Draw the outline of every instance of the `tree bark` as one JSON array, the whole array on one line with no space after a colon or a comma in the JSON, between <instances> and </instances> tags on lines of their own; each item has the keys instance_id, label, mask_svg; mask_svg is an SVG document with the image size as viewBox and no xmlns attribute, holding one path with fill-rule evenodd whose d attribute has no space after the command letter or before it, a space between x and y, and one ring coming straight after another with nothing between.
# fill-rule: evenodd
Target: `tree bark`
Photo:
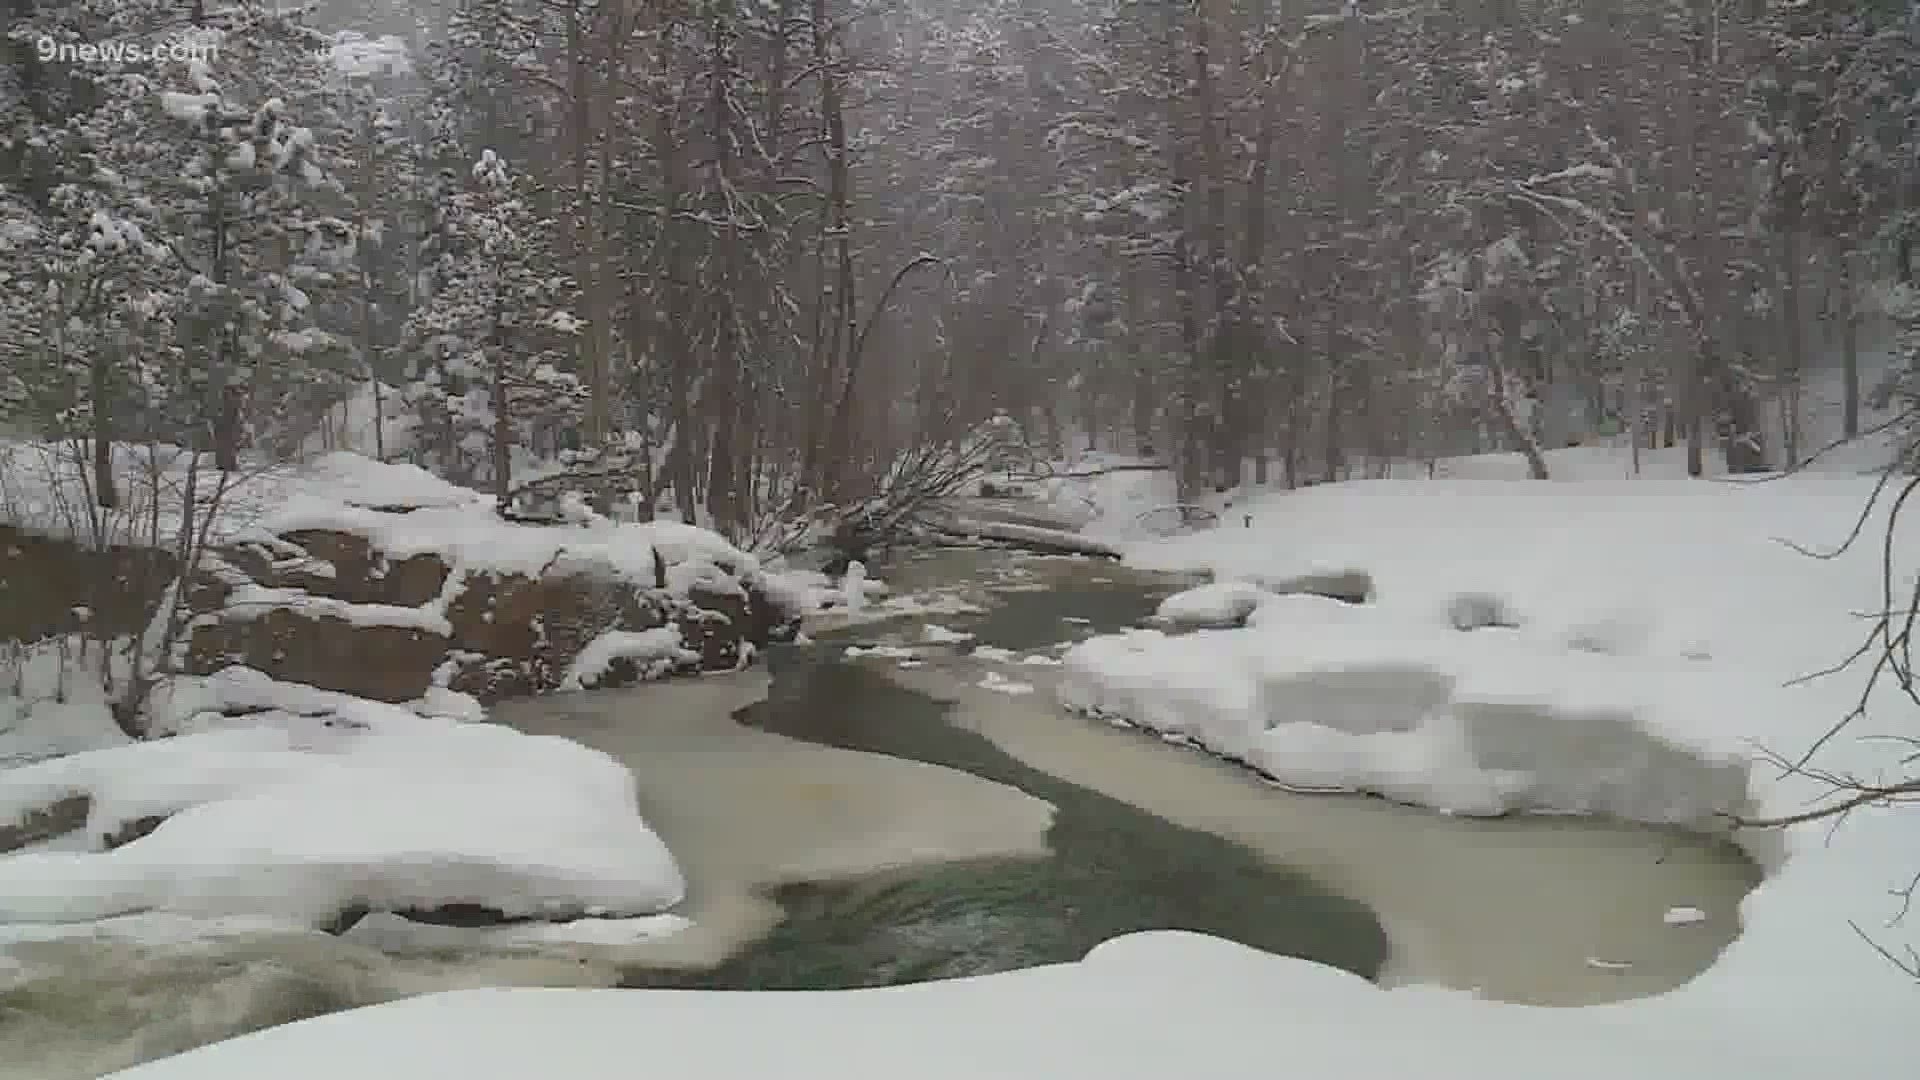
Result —
<instances>
[{"instance_id":1,"label":"tree bark","mask_svg":"<svg viewBox=\"0 0 1920 1080\"><path fill-rule=\"evenodd\" d=\"M742 523L735 452L741 359L736 350L736 312L732 296L739 274L741 240L729 194L736 186L733 128L728 87L732 72L730 48L733 31L725 8L716 6L710 17L708 126L712 161L706 207L716 255L717 279L709 292L712 309L714 351L710 365L710 382L704 402L714 437L708 460L707 501L715 526L726 535L737 536Z\"/></svg>"},{"instance_id":2,"label":"tree bark","mask_svg":"<svg viewBox=\"0 0 1920 1080\"><path fill-rule=\"evenodd\" d=\"M113 468L114 414L111 392L110 363L106 350L95 348L89 367L90 383L93 487L95 503L103 509L115 509L121 504Z\"/></svg>"},{"instance_id":3,"label":"tree bark","mask_svg":"<svg viewBox=\"0 0 1920 1080\"><path fill-rule=\"evenodd\" d=\"M1854 261L1845 239L1836 239L1833 246L1838 280L1838 315L1842 361L1843 391L1843 436L1850 439L1859 437L1861 398L1858 323L1855 295Z\"/></svg>"},{"instance_id":4,"label":"tree bark","mask_svg":"<svg viewBox=\"0 0 1920 1080\"><path fill-rule=\"evenodd\" d=\"M493 427L491 445L493 492L500 508L504 510L511 487L511 453L513 434L508 383L508 345L505 333L495 324L490 402L493 413Z\"/></svg>"},{"instance_id":5,"label":"tree bark","mask_svg":"<svg viewBox=\"0 0 1920 1080\"><path fill-rule=\"evenodd\" d=\"M813 447L815 484L830 500L839 497L848 478L856 388L860 374L855 339L858 331L850 216L851 180L848 143L842 98L844 73L838 56L828 0L811 0L812 50L820 92L820 103L828 171L827 227L823 239L831 243L834 259L833 297L825 358L829 378L821 386L839 386L838 399L826 421L826 439Z\"/></svg>"}]
</instances>

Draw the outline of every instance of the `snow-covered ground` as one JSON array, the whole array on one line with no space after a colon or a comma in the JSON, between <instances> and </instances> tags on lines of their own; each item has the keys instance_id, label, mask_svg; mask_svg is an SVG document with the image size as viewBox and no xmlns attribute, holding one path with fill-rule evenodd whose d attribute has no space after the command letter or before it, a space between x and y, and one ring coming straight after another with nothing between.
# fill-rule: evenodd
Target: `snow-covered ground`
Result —
<instances>
[{"instance_id":1,"label":"snow-covered ground","mask_svg":"<svg viewBox=\"0 0 1920 1080\"><path fill-rule=\"evenodd\" d=\"M1749 1029L1755 1037L1726 1043L1723 1031L1637 1023L1625 1011L1499 1008L1435 990L1383 992L1352 975L1197 935L1166 932L1126 936L1101 945L1082 962L984 977L876 990L833 992L712 993L572 990L476 990L423 997L277 1028L127 1072L140 1080L332 1080L337 1077L399 1078L430 1072L476 1080L544 1075L590 1080L629 1078L640 1055L657 1067L697 1077L923 1077L974 1080L1003 1076L1161 1080L1173 1075L1230 1075L1617 1080L1623 1075L1666 1077L1807 1077L1833 1065L1840 1050L1816 1036L1793 1042L1778 1027Z\"/></svg>"}]
</instances>

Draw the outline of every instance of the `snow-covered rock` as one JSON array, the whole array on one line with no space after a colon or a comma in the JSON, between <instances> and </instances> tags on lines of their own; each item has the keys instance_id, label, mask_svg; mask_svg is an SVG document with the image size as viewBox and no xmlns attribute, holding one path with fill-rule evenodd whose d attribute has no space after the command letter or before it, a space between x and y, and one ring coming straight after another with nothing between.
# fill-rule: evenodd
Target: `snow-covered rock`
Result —
<instances>
[{"instance_id":1,"label":"snow-covered rock","mask_svg":"<svg viewBox=\"0 0 1920 1080\"><path fill-rule=\"evenodd\" d=\"M680 647L648 654L672 662L601 665L595 686L678 671L731 669L789 630L797 616L756 560L707 530L676 523L621 523L595 516L575 525L551 527L508 522L495 513L493 499L411 467L335 451L307 462L237 478L210 521L210 551L185 596L192 621L182 662L189 672L204 675L238 663L283 679L393 703L409 702L442 687L486 700L556 689L595 642L602 653L623 635L675 629ZM72 625L72 598L84 595L98 620L123 633L143 628L171 571L160 564L131 581L141 563L114 554L170 544L182 515L188 455L125 461L128 476L161 475L156 503L129 479L125 529L97 536L71 510L80 484L71 455L57 447L10 443L3 448L10 488L0 538L7 594L20 594L16 604L0 603L0 636L26 639ZM75 592L30 583L128 578L125 588ZM196 475L200 515L209 513L209 475Z\"/></svg>"}]
</instances>

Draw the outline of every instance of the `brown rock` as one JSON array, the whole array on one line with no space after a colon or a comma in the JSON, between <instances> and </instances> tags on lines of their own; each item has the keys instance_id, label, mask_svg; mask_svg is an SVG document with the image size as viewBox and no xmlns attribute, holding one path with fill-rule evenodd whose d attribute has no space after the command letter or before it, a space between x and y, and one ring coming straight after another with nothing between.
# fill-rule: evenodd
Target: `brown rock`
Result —
<instances>
[{"instance_id":1,"label":"brown rock","mask_svg":"<svg viewBox=\"0 0 1920 1080\"><path fill-rule=\"evenodd\" d=\"M541 590L536 582L522 575L482 573L466 575L459 593L449 606L446 615L453 629L453 643L458 648L491 656L532 656L538 639L534 619L541 611Z\"/></svg>"},{"instance_id":2,"label":"brown rock","mask_svg":"<svg viewBox=\"0 0 1920 1080\"><path fill-rule=\"evenodd\" d=\"M366 538L359 535L332 530L298 530L284 534L282 539L299 546L311 557L331 565L336 573L330 580L333 588L312 587L316 593L356 603L378 602L369 597L364 585L372 575L377 564L382 561ZM257 577L264 584L276 584Z\"/></svg>"},{"instance_id":3,"label":"brown rock","mask_svg":"<svg viewBox=\"0 0 1920 1080\"><path fill-rule=\"evenodd\" d=\"M408 607L419 607L427 604L439 597L449 576L449 569L439 556L421 553L390 564L379 584L376 602Z\"/></svg>"},{"instance_id":4,"label":"brown rock","mask_svg":"<svg viewBox=\"0 0 1920 1080\"><path fill-rule=\"evenodd\" d=\"M540 631L533 658L540 663L536 676L543 689L556 688L571 663L600 635L610 629L641 629L623 625L623 609L632 596L630 587L611 578L588 574L571 574L542 580L536 585L541 603L538 615Z\"/></svg>"},{"instance_id":5,"label":"brown rock","mask_svg":"<svg viewBox=\"0 0 1920 1080\"><path fill-rule=\"evenodd\" d=\"M299 530L287 534L282 538L299 546L314 559L331 565L334 573L330 576L295 567L283 573L279 581L251 574L260 583L295 588L353 603L419 607L438 597L449 575L447 564L435 554L418 554L392 564L365 536L334 530Z\"/></svg>"},{"instance_id":6,"label":"brown rock","mask_svg":"<svg viewBox=\"0 0 1920 1080\"><path fill-rule=\"evenodd\" d=\"M275 608L250 619L207 617L192 627L187 668L190 674L210 674L234 663L254 668L280 680L304 684L374 700L397 703L418 699L430 685L432 672L444 659L449 640L442 635L411 627L357 624L331 614L315 614L291 608Z\"/></svg>"},{"instance_id":7,"label":"brown rock","mask_svg":"<svg viewBox=\"0 0 1920 1080\"><path fill-rule=\"evenodd\" d=\"M698 653L700 657L699 669L707 671L728 671L739 667L741 637L734 632L734 623L725 615L716 611L693 608L683 613L677 621L685 647Z\"/></svg>"},{"instance_id":8,"label":"brown rock","mask_svg":"<svg viewBox=\"0 0 1920 1080\"><path fill-rule=\"evenodd\" d=\"M0 640L33 641L79 629L82 621L74 608L88 608L86 625L97 632L113 635L139 632L174 574L172 558L164 551L133 548L90 549L0 525Z\"/></svg>"},{"instance_id":9,"label":"brown rock","mask_svg":"<svg viewBox=\"0 0 1920 1080\"><path fill-rule=\"evenodd\" d=\"M449 689L471 695L483 703L491 703L506 699L533 696L546 688L544 680L535 677L534 662L502 658L484 658L479 661L460 662L449 682Z\"/></svg>"}]
</instances>

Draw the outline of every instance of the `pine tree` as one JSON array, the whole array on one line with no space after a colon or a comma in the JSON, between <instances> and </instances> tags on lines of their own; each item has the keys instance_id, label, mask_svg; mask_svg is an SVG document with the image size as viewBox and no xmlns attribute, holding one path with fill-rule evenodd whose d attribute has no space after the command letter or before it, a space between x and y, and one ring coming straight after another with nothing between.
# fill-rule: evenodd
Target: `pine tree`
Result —
<instances>
[{"instance_id":1,"label":"pine tree","mask_svg":"<svg viewBox=\"0 0 1920 1080\"><path fill-rule=\"evenodd\" d=\"M446 199L431 236L431 295L407 322L409 350L422 358L416 372L415 401L437 465L455 476L476 473L484 449L484 476L504 507L512 488L514 447L526 445L537 432L578 424L584 405L584 387L564 366L579 324L571 309L577 297L572 279L552 269L555 221L534 208L530 181L509 175L504 160L489 149L473 165L462 190Z\"/></svg>"}]
</instances>

